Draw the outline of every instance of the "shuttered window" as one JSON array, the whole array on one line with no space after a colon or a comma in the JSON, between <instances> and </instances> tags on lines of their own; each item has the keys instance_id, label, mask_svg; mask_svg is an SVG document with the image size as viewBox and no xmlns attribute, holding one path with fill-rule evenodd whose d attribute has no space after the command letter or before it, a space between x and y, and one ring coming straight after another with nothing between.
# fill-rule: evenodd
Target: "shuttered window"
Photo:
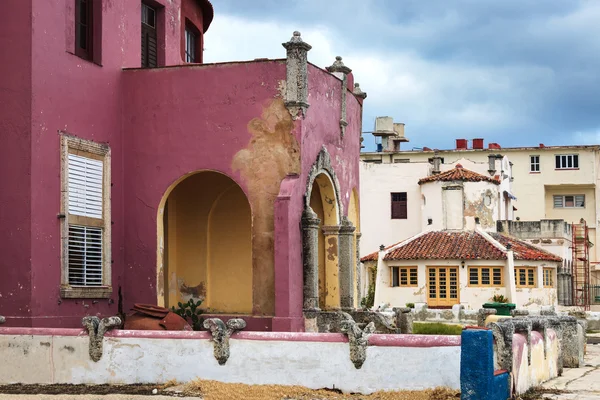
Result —
<instances>
[{"instance_id":1,"label":"shuttered window","mask_svg":"<svg viewBox=\"0 0 600 400\"><path fill-rule=\"evenodd\" d=\"M150 68L157 67L158 63L157 52L157 41L156 18L156 10L146 4L142 4L142 34L141 41L142 45L141 54L141 66L144 68Z\"/></svg>"},{"instance_id":2,"label":"shuttered window","mask_svg":"<svg viewBox=\"0 0 600 400\"><path fill-rule=\"evenodd\" d=\"M102 281L103 257L102 247L102 228L90 227L74 225L69 225L69 247L68 251L69 267L69 284L73 286L102 286Z\"/></svg>"},{"instance_id":3,"label":"shuttered window","mask_svg":"<svg viewBox=\"0 0 600 400\"><path fill-rule=\"evenodd\" d=\"M407 192L401 192L399 193L391 193L391 219L407 219Z\"/></svg>"},{"instance_id":4,"label":"shuttered window","mask_svg":"<svg viewBox=\"0 0 600 400\"><path fill-rule=\"evenodd\" d=\"M75 220L80 224L69 223L68 232L68 264L69 284L73 286L101 286L102 282L103 255L102 251L103 215L103 161L80 155L68 153L68 211L71 222ZM78 219L71 217L84 217Z\"/></svg>"},{"instance_id":5,"label":"shuttered window","mask_svg":"<svg viewBox=\"0 0 600 400\"><path fill-rule=\"evenodd\" d=\"M110 228L110 203L108 193L110 186L110 150L107 145L100 144L66 135L61 136L61 148L63 164L61 179L62 189L62 198L61 209L64 218L62 228L62 255L61 296L69 298L106 298L112 295L111 281Z\"/></svg>"},{"instance_id":6,"label":"shuttered window","mask_svg":"<svg viewBox=\"0 0 600 400\"><path fill-rule=\"evenodd\" d=\"M73 154L69 154L68 159L68 186L69 214L100 219L102 218L103 186L103 161L93 159Z\"/></svg>"}]
</instances>

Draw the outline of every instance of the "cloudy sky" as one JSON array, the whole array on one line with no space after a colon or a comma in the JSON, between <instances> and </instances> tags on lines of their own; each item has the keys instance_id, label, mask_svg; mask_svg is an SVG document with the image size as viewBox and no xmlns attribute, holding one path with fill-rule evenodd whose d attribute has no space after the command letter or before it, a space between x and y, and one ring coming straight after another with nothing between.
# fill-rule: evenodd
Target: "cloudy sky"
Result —
<instances>
[{"instance_id":1,"label":"cloudy sky","mask_svg":"<svg viewBox=\"0 0 600 400\"><path fill-rule=\"evenodd\" d=\"M205 49L206 62L286 57L281 43L289 40L294 29L301 31L303 39L314 47L309 53L309 60L322 67L330 65L338 54L352 70L356 80L368 94L364 110L364 131L372 131L376 115L386 115L406 124L406 135L410 140L402 149L417 147L451 148L456 138L485 138L485 142L497 142L504 146L592 144L600 141L600 1L592 0L320 0L213 0L215 18L206 36ZM373 138L365 134L367 150L374 150Z\"/></svg>"}]
</instances>

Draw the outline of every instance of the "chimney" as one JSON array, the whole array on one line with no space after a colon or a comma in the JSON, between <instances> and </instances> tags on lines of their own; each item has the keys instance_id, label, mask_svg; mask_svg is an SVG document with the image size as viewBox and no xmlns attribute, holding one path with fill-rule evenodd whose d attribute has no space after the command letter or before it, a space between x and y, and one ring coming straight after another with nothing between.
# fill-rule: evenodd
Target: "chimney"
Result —
<instances>
[{"instance_id":1,"label":"chimney","mask_svg":"<svg viewBox=\"0 0 600 400\"><path fill-rule=\"evenodd\" d=\"M433 158L433 168L432 172L435 176L435 174L439 174L440 172L441 157L440 157L436 154Z\"/></svg>"},{"instance_id":2,"label":"chimney","mask_svg":"<svg viewBox=\"0 0 600 400\"><path fill-rule=\"evenodd\" d=\"M467 139L456 139L456 150L466 150L468 147L468 143Z\"/></svg>"},{"instance_id":3,"label":"chimney","mask_svg":"<svg viewBox=\"0 0 600 400\"><path fill-rule=\"evenodd\" d=\"M497 143L489 143L488 145L488 149L501 149L501 146Z\"/></svg>"},{"instance_id":4,"label":"chimney","mask_svg":"<svg viewBox=\"0 0 600 400\"><path fill-rule=\"evenodd\" d=\"M432 151L432 149L428 147L423 147L423 151Z\"/></svg>"},{"instance_id":5,"label":"chimney","mask_svg":"<svg viewBox=\"0 0 600 400\"><path fill-rule=\"evenodd\" d=\"M494 176L496 172L496 161L497 155L493 154L489 154L488 157L489 167L488 171L490 175L490 176Z\"/></svg>"},{"instance_id":6,"label":"chimney","mask_svg":"<svg viewBox=\"0 0 600 400\"><path fill-rule=\"evenodd\" d=\"M540 148L544 148L546 146L542 143L540 143L539 146Z\"/></svg>"},{"instance_id":7,"label":"chimney","mask_svg":"<svg viewBox=\"0 0 600 400\"><path fill-rule=\"evenodd\" d=\"M473 149L482 150L484 147L484 139L482 138L476 138L474 139L473 140Z\"/></svg>"}]
</instances>

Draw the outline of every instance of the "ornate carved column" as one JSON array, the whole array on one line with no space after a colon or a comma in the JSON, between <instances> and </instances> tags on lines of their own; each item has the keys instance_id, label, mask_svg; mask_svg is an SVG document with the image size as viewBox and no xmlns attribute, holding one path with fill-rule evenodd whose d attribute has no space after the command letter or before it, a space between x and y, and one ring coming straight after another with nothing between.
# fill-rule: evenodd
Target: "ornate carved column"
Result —
<instances>
[{"instance_id":1,"label":"ornate carved column","mask_svg":"<svg viewBox=\"0 0 600 400\"><path fill-rule=\"evenodd\" d=\"M304 287L303 293L304 299L303 307L305 311L319 311L319 282L318 259L318 246L319 226L320 220L311 208L307 206L304 211L302 217L303 247L303 265Z\"/></svg>"},{"instance_id":2,"label":"ornate carved column","mask_svg":"<svg viewBox=\"0 0 600 400\"><path fill-rule=\"evenodd\" d=\"M339 229L339 281L340 301L342 310L350 310L354 308L354 272L356 267L354 245L353 247L355 226L344 216Z\"/></svg>"},{"instance_id":3,"label":"ornate carved column","mask_svg":"<svg viewBox=\"0 0 600 400\"><path fill-rule=\"evenodd\" d=\"M286 79L285 104L294 120L300 117L304 118L307 110L309 106L308 101L308 88L307 81L308 77L307 68L307 52L311 50L311 46L302 40L300 32L295 31L292 38L287 42L282 44L287 51L286 70L287 70Z\"/></svg>"},{"instance_id":4,"label":"ornate carved column","mask_svg":"<svg viewBox=\"0 0 600 400\"><path fill-rule=\"evenodd\" d=\"M361 292L362 278L361 274L360 251L360 239L362 235L360 232L355 234L356 245L355 248L356 252L355 256L356 266L355 272L356 280L356 296L355 305L360 306L360 302L362 298L363 294Z\"/></svg>"}]
</instances>

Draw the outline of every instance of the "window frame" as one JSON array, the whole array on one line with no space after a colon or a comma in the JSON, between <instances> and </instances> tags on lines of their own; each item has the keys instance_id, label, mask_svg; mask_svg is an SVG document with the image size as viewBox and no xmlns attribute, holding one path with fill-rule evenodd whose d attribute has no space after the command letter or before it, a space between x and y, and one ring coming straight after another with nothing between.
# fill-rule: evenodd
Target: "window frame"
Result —
<instances>
[{"instance_id":1,"label":"window frame","mask_svg":"<svg viewBox=\"0 0 600 400\"><path fill-rule=\"evenodd\" d=\"M111 177L111 151L109 146L73 136L65 132L60 132L61 142L61 214L61 281L60 294L62 298L108 298L112 296L111 275L112 262L111 255L111 206L110 199ZM74 154L89 158L103 161L102 196L102 218L100 219L69 214L68 178L69 174L69 154ZM70 225L102 228L102 286L72 286L69 281L69 229Z\"/></svg>"},{"instance_id":2,"label":"window frame","mask_svg":"<svg viewBox=\"0 0 600 400\"><path fill-rule=\"evenodd\" d=\"M543 267L542 277L543 279L543 287L546 288L553 288L555 287L554 283L555 281L554 274L555 268L545 267Z\"/></svg>"},{"instance_id":3,"label":"window frame","mask_svg":"<svg viewBox=\"0 0 600 400\"><path fill-rule=\"evenodd\" d=\"M141 35L140 50L141 54L140 65L141 68L157 68L163 65L164 60L162 60L160 52L161 43L159 40L160 38L158 26L158 20L159 8L153 4L142 1L141 4L141 13L140 17ZM155 58L154 61L150 55L151 46L149 41L153 40L155 44L154 53L155 51ZM151 10L153 15L153 20L149 21L145 16L148 16L148 10ZM153 22L151 24L147 22Z\"/></svg>"},{"instance_id":4,"label":"window frame","mask_svg":"<svg viewBox=\"0 0 600 400\"><path fill-rule=\"evenodd\" d=\"M418 287L418 266L390 266L390 287ZM395 285L394 278L394 271L397 270L398 279L398 283L399 284ZM402 272L406 273L406 283L402 285ZM412 276L413 272L416 281L413 284Z\"/></svg>"},{"instance_id":5,"label":"window frame","mask_svg":"<svg viewBox=\"0 0 600 400\"><path fill-rule=\"evenodd\" d=\"M541 172L540 163L540 155L530 155L530 168L529 172L532 173L539 173Z\"/></svg>"},{"instance_id":6,"label":"window frame","mask_svg":"<svg viewBox=\"0 0 600 400\"><path fill-rule=\"evenodd\" d=\"M578 154L555 154L555 170L575 170L579 169L579 165ZM570 160L572 166L568 166ZM566 165L562 165L564 160L565 164Z\"/></svg>"},{"instance_id":7,"label":"window frame","mask_svg":"<svg viewBox=\"0 0 600 400\"><path fill-rule=\"evenodd\" d=\"M537 267L523 266L514 266L515 282L515 288L537 288L538 286ZM526 284L524 285L519 283L519 270L525 271L525 276ZM528 272L533 270L533 284L530 284Z\"/></svg>"},{"instance_id":8,"label":"window frame","mask_svg":"<svg viewBox=\"0 0 600 400\"><path fill-rule=\"evenodd\" d=\"M393 219L408 220L408 209L407 192L390 192L391 217L389 218ZM404 206L404 215L401 211L397 211L394 207L395 203L398 203L398 206ZM404 194L404 200L394 200L394 195L399 195L400 197Z\"/></svg>"},{"instance_id":9,"label":"window frame","mask_svg":"<svg viewBox=\"0 0 600 400\"><path fill-rule=\"evenodd\" d=\"M585 194L567 194L565 195L553 195L553 208L556 209L560 208L575 209L586 209L586 198ZM566 197L573 197L573 206L566 206L567 202ZM582 198L583 202L583 206L577 206L578 202L577 199L578 197ZM559 197L561 200L561 205L557 207L557 200Z\"/></svg>"},{"instance_id":10,"label":"window frame","mask_svg":"<svg viewBox=\"0 0 600 400\"><path fill-rule=\"evenodd\" d=\"M75 0L75 55L85 60L93 62L94 60L94 0ZM87 11L86 16L87 20L86 29L86 49L80 48L81 38L79 33L80 31L80 25L82 25L80 17L81 15L81 3L86 2Z\"/></svg>"},{"instance_id":11,"label":"window frame","mask_svg":"<svg viewBox=\"0 0 600 400\"><path fill-rule=\"evenodd\" d=\"M469 287L504 287L504 266L474 265L469 265L467 268L467 283ZM482 269L489 269L490 273L489 284L482 283ZM494 270L500 270L500 283L495 285L494 281ZM477 283L471 283L471 270L477 270Z\"/></svg>"},{"instance_id":12,"label":"window frame","mask_svg":"<svg viewBox=\"0 0 600 400\"><path fill-rule=\"evenodd\" d=\"M185 59L183 60L187 63L200 63L199 57L199 48L201 37L199 30L190 22L186 21L184 30L185 36L185 46L184 53ZM187 39L191 36L193 37L193 42L191 46ZM190 61L190 51L192 51L194 60Z\"/></svg>"}]
</instances>

